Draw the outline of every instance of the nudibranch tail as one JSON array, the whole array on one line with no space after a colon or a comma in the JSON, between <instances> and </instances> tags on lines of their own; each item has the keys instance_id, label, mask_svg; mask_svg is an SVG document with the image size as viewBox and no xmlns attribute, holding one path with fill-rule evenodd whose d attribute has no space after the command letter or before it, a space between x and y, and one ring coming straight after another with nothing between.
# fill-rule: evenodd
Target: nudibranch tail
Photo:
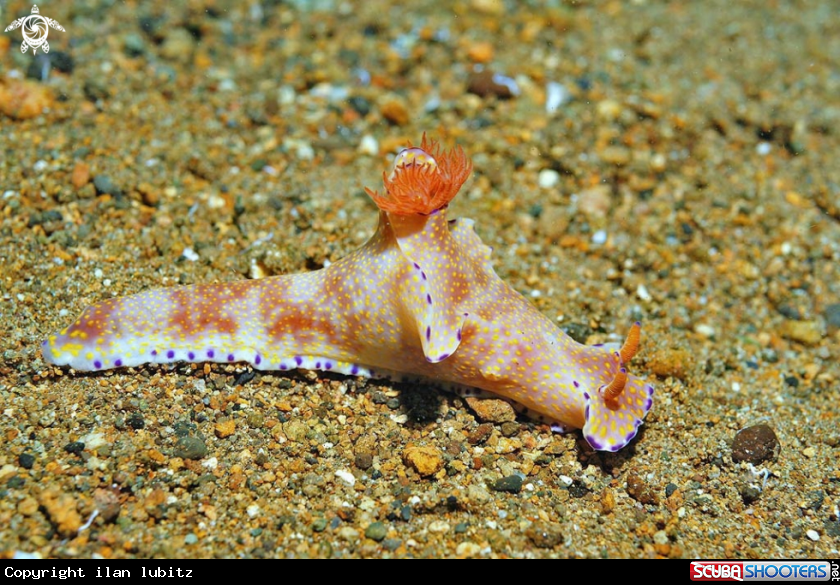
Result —
<instances>
[{"instance_id":1,"label":"nudibranch tail","mask_svg":"<svg viewBox=\"0 0 840 585\"><path fill-rule=\"evenodd\" d=\"M429 215L446 206L455 196L472 171L472 164L461 148L444 151L437 142L427 139L424 134L420 147L409 146L396 157L394 168L390 175L383 174L385 190L382 195L370 188L365 189L380 209L389 213L400 215Z\"/></svg>"},{"instance_id":2,"label":"nudibranch tail","mask_svg":"<svg viewBox=\"0 0 840 585\"><path fill-rule=\"evenodd\" d=\"M636 435L639 427L653 403L653 387L637 377L628 374L624 367L619 367L611 381L602 387L595 393L585 392L585 421L583 429L584 437L595 450L617 451L629 443ZM627 339L619 351L614 354L618 364L626 364L639 351L641 323L637 322L630 329Z\"/></svg>"}]
</instances>

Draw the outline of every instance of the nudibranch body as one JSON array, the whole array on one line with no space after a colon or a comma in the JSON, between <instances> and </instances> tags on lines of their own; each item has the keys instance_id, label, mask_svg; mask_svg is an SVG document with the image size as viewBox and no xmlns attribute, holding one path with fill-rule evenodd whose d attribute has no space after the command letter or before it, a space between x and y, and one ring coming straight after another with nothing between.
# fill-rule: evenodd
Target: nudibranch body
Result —
<instances>
[{"instance_id":1,"label":"nudibranch body","mask_svg":"<svg viewBox=\"0 0 840 585\"><path fill-rule=\"evenodd\" d=\"M652 404L653 388L624 368L639 348L639 323L632 326L623 347L584 346L571 339L496 275L492 267L490 251L474 232L471 219L446 220L446 207L471 173L472 165L460 148L446 152L424 137L420 147L410 147L399 154L382 194L367 190L380 209L378 230L361 249L323 269L313 272L245 281L154 290L127 297L107 300L87 308L72 325L45 340L42 349L46 362L88 371L155 363L188 362L247 362L259 370L315 369L365 376L421 376L459 388L476 388L508 400L537 417L564 429L581 428L592 448L615 452L632 440Z\"/></svg>"}]
</instances>

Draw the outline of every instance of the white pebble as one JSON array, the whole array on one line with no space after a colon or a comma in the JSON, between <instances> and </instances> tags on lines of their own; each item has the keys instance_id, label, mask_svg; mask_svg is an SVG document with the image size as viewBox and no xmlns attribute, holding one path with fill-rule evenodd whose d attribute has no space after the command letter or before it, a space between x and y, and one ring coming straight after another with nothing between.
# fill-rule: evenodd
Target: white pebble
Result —
<instances>
[{"instance_id":1,"label":"white pebble","mask_svg":"<svg viewBox=\"0 0 840 585\"><path fill-rule=\"evenodd\" d=\"M608 237L608 233L604 230L597 230L592 236L592 242L598 245L602 245L607 242Z\"/></svg>"},{"instance_id":2,"label":"white pebble","mask_svg":"<svg viewBox=\"0 0 840 585\"><path fill-rule=\"evenodd\" d=\"M104 273L103 273L102 269L98 268L96 270L95 268L94 274L95 278L100 279L102 278Z\"/></svg>"},{"instance_id":3,"label":"white pebble","mask_svg":"<svg viewBox=\"0 0 840 585\"><path fill-rule=\"evenodd\" d=\"M559 183L560 177L559 173L552 169L544 169L539 172L538 178L538 183L540 187L545 188L549 188L553 187Z\"/></svg>"},{"instance_id":4,"label":"white pebble","mask_svg":"<svg viewBox=\"0 0 840 585\"><path fill-rule=\"evenodd\" d=\"M820 534L816 531L812 529L811 529L806 532L806 536L811 540L816 542L820 540Z\"/></svg>"},{"instance_id":5,"label":"white pebble","mask_svg":"<svg viewBox=\"0 0 840 585\"><path fill-rule=\"evenodd\" d=\"M736 382L733 382L731 385L731 389L735 392L740 392L741 388L741 387L740 383Z\"/></svg>"},{"instance_id":6,"label":"white pebble","mask_svg":"<svg viewBox=\"0 0 840 585\"><path fill-rule=\"evenodd\" d=\"M33 168L36 172L40 172L46 169L48 165L47 161L42 160L38 160L33 166Z\"/></svg>"},{"instance_id":7,"label":"white pebble","mask_svg":"<svg viewBox=\"0 0 840 585\"><path fill-rule=\"evenodd\" d=\"M695 326L694 331L699 334L705 337L710 338L714 336L715 332L714 328L709 325L705 324L699 324Z\"/></svg>"},{"instance_id":8,"label":"white pebble","mask_svg":"<svg viewBox=\"0 0 840 585\"><path fill-rule=\"evenodd\" d=\"M336 476L344 481L349 485L352 486L355 484L356 480L355 476L349 471L345 470L339 470L335 472Z\"/></svg>"},{"instance_id":9,"label":"white pebble","mask_svg":"<svg viewBox=\"0 0 840 585\"><path fill-rule=\"evenodd\" d=\"M574 480L570 477L565 475L560 475L558 479L559 479L562 484L567 487L571 486Z\"/></svg>"},{"instance_id":10,"label":"white pebble","mask_svg":"<svg viewBox=\"0 0 840 585\"><path fill-rule=\"evenodd\" d=\"M192 248L188 247L183 250L182 255L187 260L195 262L199 259L199 256Z\"/></svg>"},{"instance_id":11,"label":"white pebble","mask_svg":"<svg viewBox=\"0 0 840 585\"><path fill-rule=\"evenodd\" d=\"M772 145L767 142L759 142L756 148L756 152L760 155L766 155L770 153L772 149Z\"/></svg>"},{"instance_id":12,"label":"white pebble","mask_svg":"<svg viewBox=\"0 0 840 585\"><path fill-rule=\"evenodd\" d=\"M639 284L636 290L636 294L639 299L646 302L652 300L652 296L646 287L642 284Z\"/></svg>"},{"instance_id":13,"label":"white pebble","mask_svg":"<svg viewBox=\"0 0 840 585\"><path fill-rule=\"evenodd\" d=\"M548 82L546 86L546 98L545 109L548 114L553 114L562 106L567 103L571 98L571 94L565 86L557 82Z\"/></svg>"},{"instance_id":14,"label":"white pebble","mask_svg":"<svg viewBox=\"0 0 840 585\"><path fill-rule=\"evenodd\" d=\"M378 142L373 136L369 135L364 135L360 141L358 149L361 154L372 156L377 156L379 152L379 147Z\"/></svg>"}]
</instances>

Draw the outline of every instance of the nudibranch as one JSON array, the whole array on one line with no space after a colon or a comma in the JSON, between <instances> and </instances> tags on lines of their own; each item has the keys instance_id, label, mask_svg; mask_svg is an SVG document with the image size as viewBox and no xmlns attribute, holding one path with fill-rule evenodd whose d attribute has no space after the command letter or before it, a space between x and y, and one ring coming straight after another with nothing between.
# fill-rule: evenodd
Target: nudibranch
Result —
<instances>
[{"instance_id":1,"label":"nudibranch","mask_svg":"<svg viewBox=\"0 0 840 585\"><path fill-rule=\"evenodd\" d=\"M87 308L73 324L42 342L45 362L86 371L171 362L246 362L258 370L320 369L357 376L431 379L453 389L475 389L510 401L520 409L560 430L580 429L595 450L617 451L632 440L653 402L653 388L625 368L640 346L640 325L632 325L624 345L586 346L575 342L498 277L491 264L491 250L477 237L470 219L446 220L446 208L472 172L472 164L460 148L447 151L424 136L420 147L410 145L397 156L392 173L383 175L384 192L367 191L379 209L379 227L362 248L318 271L253 280L152 290L131 296L106 300Z\"/></svg>"}]
</instances>

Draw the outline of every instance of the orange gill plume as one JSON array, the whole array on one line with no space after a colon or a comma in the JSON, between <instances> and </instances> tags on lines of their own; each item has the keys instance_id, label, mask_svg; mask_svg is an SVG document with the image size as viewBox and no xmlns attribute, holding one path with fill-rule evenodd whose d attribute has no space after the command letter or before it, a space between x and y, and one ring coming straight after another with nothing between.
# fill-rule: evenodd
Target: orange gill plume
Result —
<instances>
[{"instance_id":1,"label":"orange gill plume","mask_svg":"<svg viewBox=\"0 0 840 585\"><path fill-rule=\"evenodd\" d=\"M394 168L390 176L383 173L385 190L382 195L368 188L364 189L381 210L399 215L429 215L446 206L455 196L472 171L472 164L460 147L445 152L436 141L427 139L424 133L420 147L411 146L399 153L395 160Z\"/></svg>"}]
</instances>

